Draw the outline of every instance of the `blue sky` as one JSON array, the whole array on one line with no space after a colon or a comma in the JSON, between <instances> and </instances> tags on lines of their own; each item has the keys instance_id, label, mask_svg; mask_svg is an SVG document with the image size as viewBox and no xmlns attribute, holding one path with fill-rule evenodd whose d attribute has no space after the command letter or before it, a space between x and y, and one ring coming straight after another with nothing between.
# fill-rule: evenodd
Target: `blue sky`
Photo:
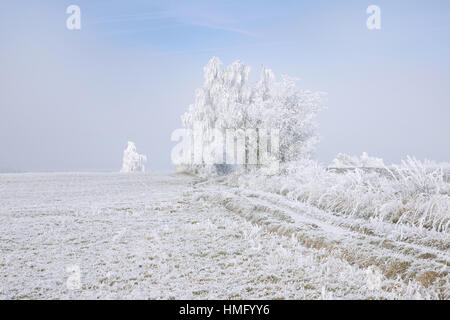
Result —
<instances>
[{"instance_id":1,"label":"blue sky","mask_svg":"<svg viewBox=\"0 0 450 320\"><path fill-rule=\"evenodd\" d=\"M449 138L450 134L450 1L175 1L102 1L84 0L31 2L20 0L0 2L0 170L43 171L114 171L120 169L122 153L128 140L135 141L140 152L148 155L150 170L170 170L171 131L180 126L180 116L194 100L194 89L203 85L202 68L211 56L218 56L226 65L237 59L252 67L252 76L256 79L263 65L272 68L277 75L286 74L300 78L299 87L328 92L327 108L319 117L321 140L315 158L324 163L329 163L338 152L360 154L364 151L385 159L387 163L396 162L408 155L450 162ZM82 30L77 31L66 30L66 8L72 3L81 7ZM367 30L366 25L366 7L376 3L381 9L381 30Z\"/></svg>"}]
</instances>

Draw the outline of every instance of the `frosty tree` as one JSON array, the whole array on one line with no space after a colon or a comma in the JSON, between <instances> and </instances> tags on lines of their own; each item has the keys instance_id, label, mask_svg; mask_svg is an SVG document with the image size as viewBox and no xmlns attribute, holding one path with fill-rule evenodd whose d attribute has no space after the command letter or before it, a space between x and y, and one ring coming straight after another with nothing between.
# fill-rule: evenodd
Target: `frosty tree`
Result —
<instances>
[{"instance_id":1,"label":"frosty tree","mask_svg":"<svg viewBox=\"0 0 450 320\"><path fill-rule=\"evenodd\" d=\"M312 92L307 90L301 90L296 87L296 83L297 79L284 76L278 82L270 69L263 69L260 80L257 82L252 91L252 102L249 109L252 113L250 117L254 125L269 128L278 128L280 131L280 160L283 162L293 161L310 157L318 140L316 129L317 125L315 121L315 117L321 106L323 98L323 93Z\"/></svg>"},{"instance_id":2,"label":"frosty tree","mask_svg":"<svg viewBox=\"0 0 450 320\"><path fill-rule=\"evenodd\" d=\"M127 148L124 151L122 168L120 172L126 173L133 172L145 172L145 168L144 163L146 163L147 159L146 155L141 155L137 153L135 143L130 141L129 140Z\"/></svg>"},{"instance_id":3,"label":"frosty tree","mask_svg":"<svg viewBox=\"0 0 450 320\"><path fill-rule=\"evenodd\" d=\"M286 162L305 158L309 158L317 141L315 117L322 104L322 94L304 90L299 90L296 86L296 79L283 77L278 82L270 69L262 69L260 80L253 84L248 83L250 68L237 61L224 68L219 58L213 57L204 68L204 75L205 81L203 87L196 90L195 103L189 106L189 111L182 116L183 125L189 129L201 129L201 137L192 137L196 139L201 138L203 150L209 148L217 142L212 137L214 130L241 129L241 133L248 129L264 130L279 129L279 144L278 157L281 162ZM258 138L258 143L262 139ZM248 150L246 145L246 155Z\"/></svg>"}]
</instances>

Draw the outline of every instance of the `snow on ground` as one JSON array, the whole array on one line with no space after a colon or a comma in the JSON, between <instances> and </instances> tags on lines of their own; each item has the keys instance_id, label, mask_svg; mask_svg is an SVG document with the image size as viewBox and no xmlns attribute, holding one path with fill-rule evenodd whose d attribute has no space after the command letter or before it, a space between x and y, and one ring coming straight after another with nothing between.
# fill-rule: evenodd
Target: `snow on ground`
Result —
<instances>
[{"instance_id":1,"label":"snow on ground","mask_svg":"<svg viewBox=\"0 0 450 320\"><path fill-rule=\"evenodd\" d=\"M227 179L203 179L181 174L5 174L0 176L0 299L74 298L127 299L135 298L150 299L266 299L415 298L448 299L449 235L429 230L424 238L406 227L398 228L389 223L372 224L369 220L348 216L339 216L307 203L290 199L281 193L270 192L265 188L230 183ZM80 270L79 290L72 278Z\"/></svg>"}]
</instances>

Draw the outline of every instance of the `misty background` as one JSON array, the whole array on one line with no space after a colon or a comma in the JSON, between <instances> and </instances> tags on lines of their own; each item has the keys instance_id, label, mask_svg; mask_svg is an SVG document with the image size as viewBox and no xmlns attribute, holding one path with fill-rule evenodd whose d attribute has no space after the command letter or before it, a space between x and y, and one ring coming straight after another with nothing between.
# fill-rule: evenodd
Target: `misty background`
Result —
<instances>
[{"instance_id":1,"label":"misty background","mask_svg":"<svg viewBox=\"0 0 450 320\"><path fill-rule=\"evenodd\" d=\"M252 67L251 80L257 79L263 65L272 69L277 76L284 74L300 78L299 88L328 92L327 108L318 117L321 138L315 158L326 165L340 152L356 155L366 151L373 156L382 157L387 164L400 161L408 155L440 161L450 161L449 139L450 135L450 2L446 1L271 1L180 1L108 0L33 1L11 0L0 2L0 172L15 171L119 171L128 139L137 143L137 152L148 155L147 168L152 171L171 170L170 152L175 143L170 141L171 132L182 125L180 117L194 100L194 90L203 85L203 67L212 56L217 56L227 65L237 59ZM81 30L70 31L66 27L66 8L73 3L81 8ZM373 3L381 8L381 30L368 30L366 26L366 8Z\"/></svg>"}]
</instances>

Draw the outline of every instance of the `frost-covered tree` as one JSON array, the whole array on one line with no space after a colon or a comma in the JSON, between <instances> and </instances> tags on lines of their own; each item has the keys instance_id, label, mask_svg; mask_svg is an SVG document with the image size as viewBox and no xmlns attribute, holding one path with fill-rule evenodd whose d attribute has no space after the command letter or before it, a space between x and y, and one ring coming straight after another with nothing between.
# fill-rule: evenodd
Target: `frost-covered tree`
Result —
<instances>
[{"instance_id":1,"label":"frost-covered tree","mask_svg":"<svg viewBox=\"0 0 450 320\"><path fill-rule=\"evenodd\" d=\"M146 163L147 159L148 158L144 155L138 154L136 150L136 147L134 142L128 141L128 143L127 147L124 151L123 158L123 163L120 172L126 173L133 172L145 172L145 168L144 163Z\"/></svg>"},{"instance_id":2,"label":"frost-covered tree","mask_svg":"<svg viewBox=\"0 0 450 320\"><path fill-rule=\"evenodd\" d=\"M204 68L204 76L205 80L203 88L197 89L194 104L189 106L189 111L182 116L183 125L187 128L195 129L201 132L201 137L193 137L203 141L203 147L207 148L212 142L212 138L214 129L231 129L246 128L248 121L246 113L246 108L251 102L251 89L247 85L248 76L250 69L238 61L223 69L221 61L217 58L213 57Z\"/></svg>"},{"instance_id":3,"label":"frost-covered tree","mask_svg":"<svg viewBox=\"0 0 450 320\"><path fill-rule=\"evenodd\" d=\"M284 76L278 82L270 69L263 69L260 79L254 87L252 97L252 105L250 106L252 122L258 126L269 128L278 128L280 131L280 161L285 162L308 158L314 150L315 145L318 141L316 130L317 125L315 121L315 116L320 109L324 94L319 92L313 92L306 90L301 90L296 87L296 83L297 79Z\"/></svg>"},{"instance_id":4,"label":"frost-covered tree","mask_svg":"<svg viewBox=\"0 0 450 320\"><path fill-rule=\"evenodd\" d=\"M224 69L219 58L213 57L204 68L204 75L205 81L203 87L196 90L195 103L189 106L189 111L182 116L182 121L185 128L194 129L200 129L203 148L208 147L215 143L212 138L214 130L239 129L245 130L249 128L259 130L279 129L279 160L285 162L305 158L309 158L317 141L315 117L321 105L323 94L297 89L296 80L288 77L283 77L278 82L270 69L262 69L260 80L253 84L248 83L250 68L236 61ZM192 137L196 140L200 137Z\"/></svg>"}]
</instances>

